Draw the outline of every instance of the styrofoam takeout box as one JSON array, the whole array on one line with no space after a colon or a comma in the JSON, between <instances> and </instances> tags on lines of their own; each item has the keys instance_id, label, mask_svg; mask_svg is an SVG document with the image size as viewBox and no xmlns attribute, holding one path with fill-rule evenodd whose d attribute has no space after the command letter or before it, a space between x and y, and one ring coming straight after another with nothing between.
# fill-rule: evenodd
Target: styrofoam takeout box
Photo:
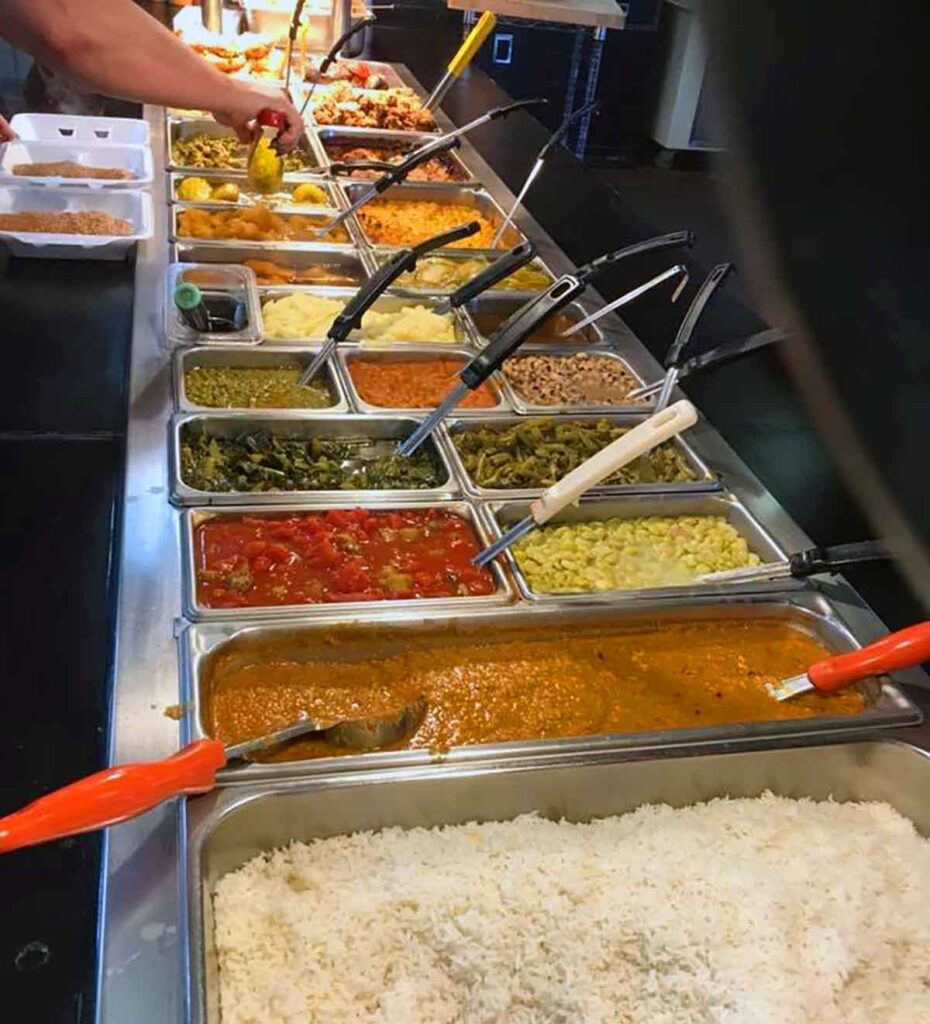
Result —
<instances>
[{"instance_id":1,"label":"styrofoam takeout box","mask_svg":"<svg viewBox=\"0 0 930 1024\"><path fill-rule=\"evenodd\" d=\"M116 189L120 190L144 187L152 183L153 175L153 164L150 147L141 145L62 142L40 142L17 139L0 145L0 181L10 185L27 184L45 187L77 187L97 189ZM19 164L50 163L67 160L89 167L101 167L129 171L134 177L124 180L103 179L91 177L57 177L13 174L14 168Z\"/></svg>"},{"instance_id":2,"label":"styrofoam takeout box","mask_svg":"<svg viewBox=\"0 0 930 1024\"><path fill-rule=\"evenodd\" d=\"M0 225L0 239L15 256L35 258L109 260L122 258L137 242L151 237L153 233L153 209L151 195L142 191L92 191L85 189L39 188L31 187L0 187L0 214L27 211L53 211L60 212L99 211L130 221L132 232L127 236L42 233L8 231Z\"/></svg>"},{"instance_id":3,"label":"styrofoam takeout box","mask_svg":"<svg viewBox=\"0 0 930 1024\"><path fill-rule=\"evenodd\" d=\"M43 113L20 113L11 118L10 126L18 137L25 141L45 142L68 141L83 143L96 143L148 145L150 136L149 126L145 120L113 117L97 117Z\"/></svg>"}]
</instances>

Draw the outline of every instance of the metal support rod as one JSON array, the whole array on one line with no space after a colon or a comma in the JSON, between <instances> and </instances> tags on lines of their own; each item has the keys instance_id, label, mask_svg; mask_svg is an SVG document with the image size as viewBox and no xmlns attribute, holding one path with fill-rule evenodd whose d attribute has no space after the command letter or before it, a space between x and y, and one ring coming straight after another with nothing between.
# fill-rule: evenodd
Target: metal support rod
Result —
<instances>
[{"instance_id":1,"label":"metal support rod","mask_svg":"<svg viewBox=\"0 0 930 1024\"><path fill-rule=\"evenodd\" d=\"M591 48L584 94L582 105L588 105L594 101L598 90L600 69L602 60L606 29L602 26L598 26L593 29ZM577 129L575 144L573 150L575 156L580 160L584 159L593 111L582 117Z\"/></svg>"},{"instance_id":2,"label":"metal support rod","mask_svg":"<svg viewBox=\"0 0 930 1024\"><path fill-rule=\"evenodd\" d=\"M210 31L218 33L222 32L222 0L202 0L201 16L203 27Z\"/></svg>"}]
</instances>

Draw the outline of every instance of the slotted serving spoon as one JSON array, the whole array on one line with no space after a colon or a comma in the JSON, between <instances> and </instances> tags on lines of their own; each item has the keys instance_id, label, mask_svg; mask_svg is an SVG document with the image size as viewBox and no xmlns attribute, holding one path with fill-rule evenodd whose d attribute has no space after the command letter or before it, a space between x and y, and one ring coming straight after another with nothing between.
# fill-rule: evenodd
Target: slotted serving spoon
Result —
<instances>
[{"instance_id":1,"label":"slotted serving spoon","mask_svg":"<svg viewBox=\"0 0 930 1024\"><path fill-rule=\"evenodd\" d=\"M0 853L110 826L137 816L173 797L207 792L214 787L216 772L232 761L248 759L251 755L314 732L333 745L359 750L373 750L394 744L415 730L426 712L426 700L422 698L390 714L355 720L317 720L305 718L266 735L226 747L217 739L199 739L163 760L111 767L61 788L0 819Z\"/></svg>"}]
</instances>

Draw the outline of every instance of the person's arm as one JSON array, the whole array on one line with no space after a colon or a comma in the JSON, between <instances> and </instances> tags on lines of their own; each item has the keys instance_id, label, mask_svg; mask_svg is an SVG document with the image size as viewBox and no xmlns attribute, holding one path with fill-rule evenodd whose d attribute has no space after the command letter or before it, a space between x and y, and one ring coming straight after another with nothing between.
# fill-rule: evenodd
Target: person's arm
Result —
<instances>
[{"instance_id":1,"label":"person's arm","mask_svg":"<svg viewBox=\"0 0 930 1024\"><path fill-rule=\"evenodd\" d=\"M7 120L0 114L0 143L14 139L15 135Z\"/></svg>"},{"instance_id":2,"label":"person's arm","mask_svg":"<svg viewBox=\"0 0 930 1024\"><path fill-rule=\"evenodd\" d=\"M299 114L282 91L269 91L218 72L164 27L129 0L1 0L0 5L0 34L47 66L64 73L90 90L122 99L176 107L209 110L219 122L234 127L243 140L249 137L248 125L263 107L278 110L286 116L287 127L280 140L287 146L296 140L303 128Z\"/></svg>"}]
</instances>

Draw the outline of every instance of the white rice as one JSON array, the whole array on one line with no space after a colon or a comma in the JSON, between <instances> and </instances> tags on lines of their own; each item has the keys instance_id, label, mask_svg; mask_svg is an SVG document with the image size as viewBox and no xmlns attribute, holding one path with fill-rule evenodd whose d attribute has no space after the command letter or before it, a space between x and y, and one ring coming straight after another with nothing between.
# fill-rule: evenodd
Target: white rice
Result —
<instances>
[{"instance_id":1,"label":"white rice","mask_svg":"<svg viewBox=\"0 0 930 1024\"><path fill-rule=\"evenodd\" d=\"M214 896L223 1024L666 1024L926 1024L930 1019L930 841L919 837L911 823L885 804L838 804L788 800L768 795L756 800L719 800L681 810L656 805L586 824L556 823L528 815L509 822L404 831L398 828L292 845L259 857L220 880Z\"/></svg>"}]
</instances>

